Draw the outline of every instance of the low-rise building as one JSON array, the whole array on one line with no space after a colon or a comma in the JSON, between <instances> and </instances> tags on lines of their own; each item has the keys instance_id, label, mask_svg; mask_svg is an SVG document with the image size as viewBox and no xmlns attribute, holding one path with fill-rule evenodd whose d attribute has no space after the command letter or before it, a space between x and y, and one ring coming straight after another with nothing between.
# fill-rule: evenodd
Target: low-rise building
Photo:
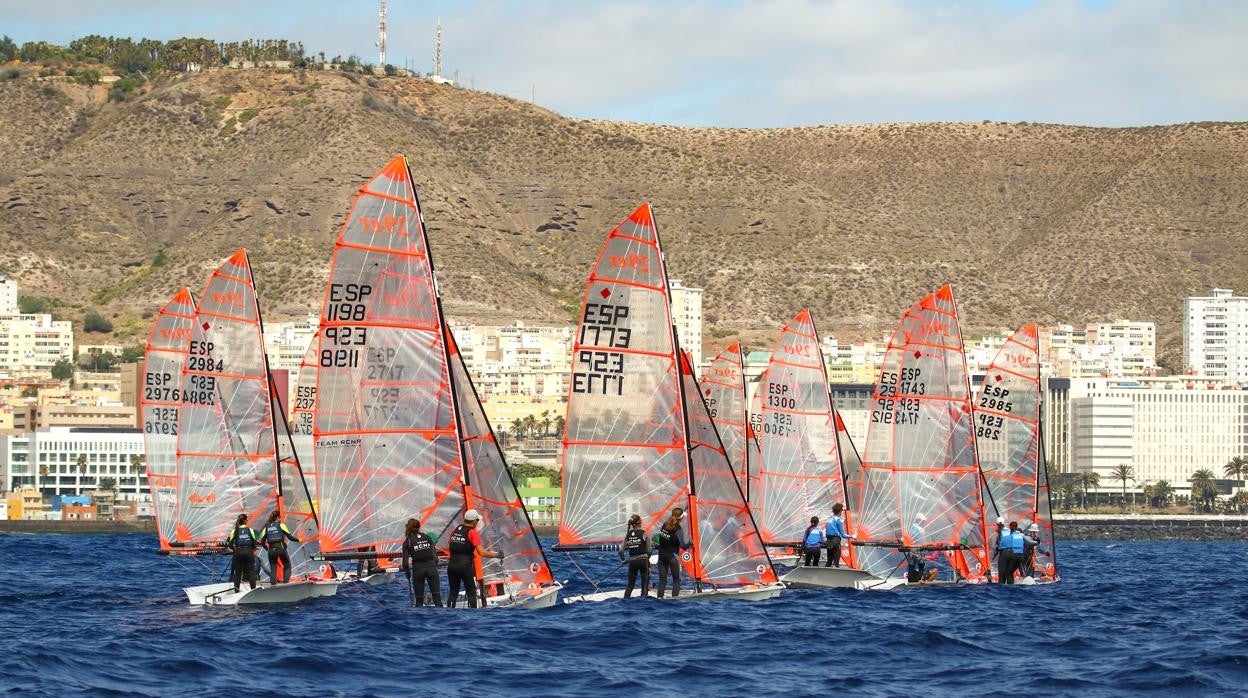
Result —
<instances>
[{"instance_id":1,"label":"low-rise building","mask_svg":"<svg viewBox=\"0 0 1248 698\"><path fill-rule=\"evenodd\" d=\"M518 493L533 524L538 525L557 525L560 517L561 497L561 488L552 484L551 478L545 477L535 477L522 480L517 484Z\"/></svg>"}]
</instances>

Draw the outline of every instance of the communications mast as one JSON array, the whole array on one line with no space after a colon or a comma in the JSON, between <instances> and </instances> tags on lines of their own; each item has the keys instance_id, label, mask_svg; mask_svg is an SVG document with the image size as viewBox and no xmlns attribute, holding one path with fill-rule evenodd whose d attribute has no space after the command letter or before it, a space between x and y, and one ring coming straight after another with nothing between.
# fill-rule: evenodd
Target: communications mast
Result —
<instances>
[{"instance_id":1,"label":"communications mast","mask_svg":"<svg viewBox=\"0 0 1248 698\"><path fill-rule=\"evenodd\" d=\"M386 37L387 17L386 0L380 0L379 21L378 27L379 31L379 38L375 45L379 48L379 67L384 67L386 64Z\"/></svg>"}]
</instances>

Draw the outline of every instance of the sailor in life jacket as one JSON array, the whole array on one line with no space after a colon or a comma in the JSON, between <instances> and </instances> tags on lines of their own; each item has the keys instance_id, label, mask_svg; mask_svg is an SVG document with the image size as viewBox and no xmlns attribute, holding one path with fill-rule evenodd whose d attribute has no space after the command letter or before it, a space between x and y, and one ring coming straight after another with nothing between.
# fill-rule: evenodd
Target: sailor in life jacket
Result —
<instances>
[{"instance_id":1,"label":"sailor in life jacket","mask_svg":"<svg viewBox=\"0 0 1248 698\"><path fill-rule=\"evenodd\" d=\"M290 576L291 560L286 548L286 539L297 543L301 542L287 527L281 520L279 511L275 509L270 515L263 533L263 541L268 550L270 580L270 584L287 583ZM279 578L277 564L280 560L282 564L281 573Z\"/></svg>"},{"instance_id":2,"label":"sailor in life jacket","mask_svg":"<svg viewBox=\"0 0 1248 698\"><path fill-rule=\"evenodd\" d=\"M822 549L826 541L826 535L824 530L819 524L818 516L811 516L810 524L804 532L802 544L804 555L804 566L818 566Z\"/></svg>"},{"instance_id":3,"label":"sailor in life jacket","mask_svg":"<svg viewBox=\"0 0 1248 698\"><path fill-rule=\"evenodd\" d=\"M448 588L448 606L455 608L460 587L464 586L469 608L477 608L475 556L479 554L482 558L504 558L502 554L484 549L477 527L480 522L480 513L475 509L470 509L465 512L463 521L451 534L448 541L450 556L447 568Z\"/></svg>"},{"instance_id":4,"label":"sailor in life jacket","mask_svg":"<svg viewBox=\"0 0 1248 698\"><path fill-rule=\"evenodd\" d=\"M232 565L230 579L235 593L239 593L242 579L246 576L252 590L256 585L255 577L250 574L254 564L255 549L258 545L259 537L247 524L248 517L245 513L239 515L231 532L225 543L233 552Z\"/></svg>"},{"instance_id":5,"label":"sailor in life jacket","mask_svg":"<svg viewBox=\"0 0 1248 698\"><path fill-rule=\"evenodd\" d=\"M425 589L427 583L433 606L443 607L437 566L436 535L423 532L419 520L411 517L406 523L404 541L402 545L402 554L401 569L409 577L412 607L424 606Z\"/></svg>"},{"instance_id":6,"label":"sailor in life jacket","mask_svg":"<svg viewBox=\"0 0 1248 698\"><path fill-rule=\"evenodd\" d=\"M650 547L649 540L643 527L641 517L637 514L633 514L628 521L628 529L620 550L621 561L628 561L628 581L623 598L630 598L639 577L641 580L642 596L648 596L650 585L650 565L649 561Z\"/></svg>"}]
</instances>

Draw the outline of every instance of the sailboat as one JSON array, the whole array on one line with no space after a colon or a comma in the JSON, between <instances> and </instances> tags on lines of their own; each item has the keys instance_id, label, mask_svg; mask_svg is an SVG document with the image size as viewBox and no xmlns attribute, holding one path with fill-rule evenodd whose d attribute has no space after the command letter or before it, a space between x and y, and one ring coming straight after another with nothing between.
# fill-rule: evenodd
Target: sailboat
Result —
<instances>
[{"instance_id":1,"label":"sailboat","mask_svg":"<svg viewBox=\"0 0 1248 698\"><path fill-rule=\"evenodd\" d=\"M673 508L684 508L692 548L681 553L683 576L694 584L672 600L761 599L775 597L783 588L777 580L734 470L717 433L687 356L681 352L672 320L670 290L657 227L649 204L643 204L611 231L589 278L573 352L573 367L563 448L563 497L557 550L618 550L629 516L638 514L647 533L654 533ZM565 601L596 601L623 597L623 590L598 591Z\"/></svg>"},{"instance_id":2,"label":"sailboat","mask_svg":"<svg viewBox=\"0 0 1248 698\"><path fill-rule=\"evenodd\" d=\"M742 353L739 342L734 342L715 357L702 377L700 385L709 413L722 441L725 452L736 475L746 501L750 502L751 492L757 488L758 444L748 419Z\"/></svg>"},{"instance_id":3,"label":"sailboat","mask_svg":"<svg viewBox=\"0 0 1248 698\"><path fill-rule=\"evenodd\" d=\"M905 313L887 347L874 395L861 472L851 489L858 499L856 552L859 566L876 579L858 583L858 588L889 588L906 583L907 570L926 564L939 575L939 559L948 564L947 578L932 581L963 583L986 581L989 566L987 516L996 517L978 465L969 382L957 310L951 287L946 286L920 300Z\"/></svg>"},{"instance_id":4,"label":"sailboat","mask_svg":"<svg viewBox=\"0 0 1248 698\"><path fill-rule=\"evenodd\" d=\"M478 581L489 606L542 607L555 603L560 585L555 582L445 321L426 232L407 161L400 154L361 187L337 239L318 332L313 342L318 351L310 396L312 443L325 559L390 559L400 556L406 519L415 518L444 545L465 509L477 508L483 517L479 530L485 548L505 554L505 561L478 561Z\"/></svg>"},{"instance_id":5,"label":"sailboat","mask_svg":"<svg viewBox=\"0 0 1248 698\"><path fill-rule=\"evenodd\" d=\"M801 549L801 539L812 515L819 516L821 528L837 503L847 504L845 481L835 411L828 389L827 374L813 318L809 310L803 309L783 328L759 388L762 422L759 438L761 455L760 481L756 512L760 514L762 536L767 545ZM846 540L842 546L843 567L797 567L782 578L786 584L798 586L846 587L867 576L854 567L854 549Z\"/></svg>"},{"instance_id":6,"label":"sailboat","mask_svg":"<svg viewBox=\"0 0 1248 698\"><path fill-rule=\"evenodd\" d=\"M1043 461L1040 414L1040 367L1037 329L1035 324L1027 324L1006 340L987 369L979 396L974 405L975 429L980 464L986 484L1000 516L1007 522L1018 522L1020 531L1026 531L1032 522L1039 526L1039 543L1036 550L1035 580L1049 582L1058 580L1046 465Z\"/></svg>"},{"instance_id":7,"label":"sailboat","mask_svg":"<svg viewBox=\"0 0 1248 698\"><path fill-rule=\"evenodd\" d=\"M157 452L166 452L170 424L174 424L173 539L161 543L168 551L196 554L220 552L238 514L248 513L250 526L262 525L271 511L277 510L304 543L291 551L290 583L271 586L265 582L237 593L229 582L193 586L184 590L192 605L228 605L295 602L336 593L337 581L315 579L309 559L316 546L316 520L306 486L290 450L283 459L277 435L279 416L284 434L284 414L278 409L263 347L262 323L247 252L239 250L213 273L191 316L188 291L179 293L156 322L149 345L149 368L145 370L145 385L171 374L171 369L180 366L178 394L163 402L143 401L145 432L152 429ZM167 504L157 508L157 516L169 515ZM168 471L168 464L162 457L157 468ZM157 341L166 336L178 338L172 342ZM170 524L163 522L158 526L168 532Z\"/></svg>"}]
</instances>

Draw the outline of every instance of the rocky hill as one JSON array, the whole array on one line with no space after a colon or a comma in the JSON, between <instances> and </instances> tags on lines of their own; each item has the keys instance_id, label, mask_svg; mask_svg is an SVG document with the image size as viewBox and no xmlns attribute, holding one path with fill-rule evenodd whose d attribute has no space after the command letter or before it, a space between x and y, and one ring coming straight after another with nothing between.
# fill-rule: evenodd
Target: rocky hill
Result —
<instances>
[{"instance_id":1,"label":"rocky hill","mask_svg":"<svg viewBox=\"0 0 1248 698\"><path fill-rule=\"evenodd\" d=\"M333 238L356 188L394 153L406 152L413 166L449 314L462 319L568 322L606 232L643 200L654 203L673 276L705 289L708 353L735 333L769 349L776 327L804 305L813 308L821 331L847 339L882 336L911 302L944 282L953 282L969 333L1016 326L1027 321L1079 323L1121 317L1156 320L1170 364L1177 366L1183 297L1217 286L1248 290L1248 123L1207 123L1124 129L998 123L908 124L767 129L701 129L570 119L523 102L411 78L373 77L318 71L215 70L146 84L119 102L106 100L104 87L35 79L33 71L0 87L0 272L15 276L26 292L58 299L71 318L94 306L112 318L121 341L141 336L151 312L182 284L198 292L211 268L240 245L250 249L268 319L294 318L319 307Z\"/></svg>"}]
</instances>

